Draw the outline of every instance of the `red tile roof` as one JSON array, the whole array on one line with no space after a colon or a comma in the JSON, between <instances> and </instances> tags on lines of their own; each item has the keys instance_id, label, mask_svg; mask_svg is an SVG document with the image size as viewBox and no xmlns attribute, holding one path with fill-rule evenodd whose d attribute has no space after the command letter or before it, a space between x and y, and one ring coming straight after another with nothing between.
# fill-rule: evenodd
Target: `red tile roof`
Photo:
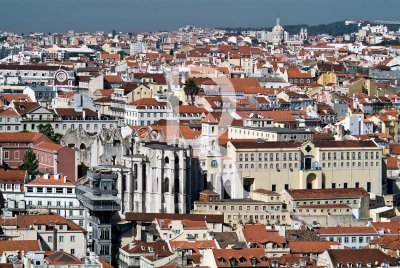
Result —
<instances>
[{"instance_id":1,"label":"red tile roof","mask_svg":"<svg viewBox=\"0 0 400 268\"><path fill-rule=\"evenodd\" d=\"M65 146L60 145L51 141L43 141L33 146L36 148L44 149L46 150L57 151Z\"/></svg>"},{"instance_id":2,"label":"red tile roof","mask_svg":"<svg viewBox=\"0 0 400 268\"><path fill-rule=\"evenodd\" d=\"M233 259L235 260L235 267L252 267L254 266L251 261L252 258L256 258L257 262L255 266L262 266L264 267L269 266L269 261L265 258L266 254L263 248L243 248L241 249L213 249L213 253L214 257L217 267L232 267L230 260Z\"/></svg>"},{"instance_id":3,"label":"red tile roof","mask_svg":"<svg viewBox=\"0 0 400 268\"><path fill-rule=\"evenodd\" d=\"M333 188L331 189L304 189L286 190L290 196L294 199L309 199L328 198L359 197L366 196L369 194L368 193L365 189L361 188Z\"/></svg>"},{"instance_id":4,"label":"red tile roof","mask_svg":"<svg viewBox=\"0 0 400 268\"><path fill-rule=\"evenodd\" d=\"M256 244L261 248L262 248L262 244L271 243L276 244L280 247L287 243L286 242L285 237L280 236L278 231L276 230L267 230L265 225L259 224L250 225L248 224L243 227L242 231L245 238L248 243L252 244Z\"/></svg>"},{"instance_id":5,"label":"red tile roof","mask_svg":"<svg viewBox=\"0 0 400 268\"><path fill-rule=\"evenodd\" d=\"M387 263L392 266L396 266L397 264L396 260L387 255L378 249L337 249L339 250L328 249L328 253L332 262L333 267L337 267L338 264L347 265L351 263L354 268L360 263L363 265L361 266L366 268L367 264L373 265L378 268L382 263Z\"/></svg>"},{"instance_id":6,"label":"red tile roof","mask_svg":"<svg viewBox=\"0 0 400 268\"><path fill-rule=\"evenodd\" d=\"M6 251L20 251L18 252L26 251L24 252L31 251L40 251L41 249L40 244L38 240L0 240L0 255L1 255Z\"/></svg>"},{"instance_id":7,"label":"red tile roof","mask_svg":"<svg viewBox=\"0 0 400 268\"><path fill-rule=\"evenodd\" d=\"M334 241L293 241L289 242L289 247L291 251L291 253L296 253L305 254L314 253L312 254L320 253L324 252L327 249L331 248L332 246L336 246L340 245L338 242Z\"/></svg>"},{"instance_id":8,"label":"red tile roof","mask_svg":"<svg viewBox=\"0 0 400 268\"><path fill-rule=\"evenodd\" d=\"M0 224L8 226L16 226L20 229L30 228L30 226L35 225L47 225L51 223L58 225L67 225L69 231L74 231L87 232L83 228L59 215L54 213L52 213L45 215L20 215L13 218L9 218L0 216Z\"/></svg>"},{"instance_id":9,"label":"red tile roof","mask_svg":"<svg viewBox=\"0 0 400 268\"><path fill-rule=\"evenodd\" d=\"M27 176L27 171L25 170L9 170L0 169L0 182L5 183L18 183L23 184L24 182L24 180Z\"/></svg>"},{"instance_id":10,"label":"red tile roof","mask_svg":"<svg viewBox=\"0 0 400 268\"><path fill-rule=\"evenodd\" d=\"M61 175L60 174L58 179L55 179L55 175L48 175L48 179L45 179L45 175L41 175L35 179L25 184L26 186L35 185L46 185L65 186L75 186L75 183L71 181L67 180L68 181L64 182L64 176Z\"/></svg>"},{"instance_id":11,"label":"red tile roof","mask_svg":"<svg viewBox=\"0 0 400 268\"><path fill-rule=\"evenodd\" d=\"M48 139L44 134L40 133L20 132L10 133L12 132L0 132L0 142L4 143L5 142L18 142L33 143L38 140L41 139Z\"/></svg>"}]
</instances>

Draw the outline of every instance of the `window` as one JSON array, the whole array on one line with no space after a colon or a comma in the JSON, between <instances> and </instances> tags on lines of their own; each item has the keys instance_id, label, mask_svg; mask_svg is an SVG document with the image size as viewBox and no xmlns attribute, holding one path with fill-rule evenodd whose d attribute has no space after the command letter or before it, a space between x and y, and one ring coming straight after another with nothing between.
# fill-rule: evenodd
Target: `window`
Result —
<instances>
[{"instance_id":1,"label":"window","mask_svg":"<svg viewBox=\"0 0 400 268\"><path fill-rule=\"evenodd\" d=\"M371 192L371 182L367 182L367 192Z\"/></svg>"},{"instance_id":2,"label":"window","mask_svg":"<svg viewBox=\"0 0 400 268\"><path fill-rule=\"evenodd\" d=\"M48 236L48 242L53 242L53 240L52 236Z\"/></svg>"},{"instance_id":3,"label":"window","mask_svg":"<svg viewBox=\"0 0 400 268\"><path fill-rule=\"evenodd\" d=\"M63 193L63 188L56 188L56 193Z\"/></svg>"},{"instance_id":4,"label":"window","mask_svg":"<svg viewBox=\"0 0 400 268\"><path fill-rule=\"evenodd\" d=\"M344 187L342 188L347 188L348 186L348 184L346 183L344 183Z\"/></svg>"},{"instance_id":5,"label":"window","mask_svg":"<svg viewBox=\"0 0 400 268\"><path fill-rule=\"evenodd\" d=\"M9 152L8 151L4 151L4 159L9 159Z\"/></svg>"},{"instance_id":6,"label":"window","mask_svg":"<svg viewBox=\"0 0 400 268\"><path fill-rule=\"evenodd\" d=\"M71 255L74 255L75 254L75 250L73 249L71 249Z\"/></svg>"},{"instance_id":7,"label":"window","mask_svg":"<svg viewBox=\"0 0 400 268\"><path fill-rule=\"evenodd\" d=\"M64 240L63 236L59 236L59 242L63 242Z\"/></svg>"},{"instance_id":8,"label":"window","mask_svg":"<svg viewBox=\"0 0 400 268\"><path fill-rule=\"evenodd\" d=\"M355 243L356 241L356 237L352 237L352 243Z\"/></svg>"},{"instance_id":9,"label":"window","mask_svg":"<svg viewBox=\"0 0 400 268\"><path fill-rule=\"evenodd\" d=\"M75 242L75 236L71 236L70 238L70 242Z\"/></svg>"},{"instance_id":10,"label":"window","mask_svg":"<svg viewBox=\"0 0 400 268\"><path fill-rule=\"evenodd\" d=\"M271 190L275 192L276 190L276 185L274 184L272 184Z\"/></svg>"}]
</instances>

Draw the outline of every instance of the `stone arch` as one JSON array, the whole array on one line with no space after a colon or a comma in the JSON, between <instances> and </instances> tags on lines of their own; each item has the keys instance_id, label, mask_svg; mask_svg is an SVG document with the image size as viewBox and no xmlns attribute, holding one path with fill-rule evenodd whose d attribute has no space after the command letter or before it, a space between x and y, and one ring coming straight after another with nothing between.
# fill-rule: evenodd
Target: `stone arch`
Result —
<instances>
[{"instance_id":1,"label":"stone arch","mask_svg":"<svg viewBox=\"0 0 400 268\"><path fill-rule=\"evenodd\" d=\"M316 188L317 181L317 177L315 173L311 173L307 175L306 182L307 189L316 189L317 187Z\"/></svg>"}]
</instances>

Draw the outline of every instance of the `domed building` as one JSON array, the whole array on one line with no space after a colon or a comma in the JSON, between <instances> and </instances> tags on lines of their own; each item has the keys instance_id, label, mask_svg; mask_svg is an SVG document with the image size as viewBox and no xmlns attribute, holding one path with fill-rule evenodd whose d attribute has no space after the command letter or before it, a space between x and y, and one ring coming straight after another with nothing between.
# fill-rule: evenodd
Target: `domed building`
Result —
<instances>
[{"instance_id":1,"label":"domed building","mask_svg":"<svg viewBox=\"0 0 400 268\"><path fill-rule=\"evenodd\" d=\"M279 45L283 43L285 38L285 33L284 29L280 24L280 19L281 18L277 17L277 22L275 26L273 27L272 32L272 41L273 45Z\"/></svg>"}]
</instances>

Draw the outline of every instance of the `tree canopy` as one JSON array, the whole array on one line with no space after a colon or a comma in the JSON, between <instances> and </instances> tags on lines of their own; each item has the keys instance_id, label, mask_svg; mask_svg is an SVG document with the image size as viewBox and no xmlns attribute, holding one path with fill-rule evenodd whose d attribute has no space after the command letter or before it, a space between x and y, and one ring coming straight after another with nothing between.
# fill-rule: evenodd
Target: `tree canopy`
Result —
<instances>
[{"instance_id":1,"label":"tree canopy","mask_svg":"<svg viewBox=\"0 0 400 268\"><path fill-rule=\"evenodd\" d=\"M194 99L195 95L196 95L201 91L201 87L197 85L194 79L193 78L189 78L185 84L185 85L183 89L186 95L186 96L190 96L192 106L194 103Z\"/></svg>"},{"instance_id":2,"label":"tree canopy","mask_svg":"<svg viewBox=\"0 0 400 268\"><path fill-rule=\"evenodd\" d=\"M55 133L53 127L51 126L52 125L48 123L44 125L43 124L39 124L37 127L37 128L39 131L41 133L45 135L51 140L54 142L59 143L62 137L63 136L59 133Z\"/></svg>"},{"instance_id":3,"label":"tree canopy","mask_svg":"<svg viewBox=\"0 0 400 268\"><path fill-rule=\"evenodd\" d=\"M26 170L29 176L30 175L35 176L39 174L38 167L39 167L39 163L37 159L36 160L36 155L33 151L32 148L28 148L26 152L24 157L23 162L19 168L19 169L24 170Z\"/></svg>"}]
</instances>

